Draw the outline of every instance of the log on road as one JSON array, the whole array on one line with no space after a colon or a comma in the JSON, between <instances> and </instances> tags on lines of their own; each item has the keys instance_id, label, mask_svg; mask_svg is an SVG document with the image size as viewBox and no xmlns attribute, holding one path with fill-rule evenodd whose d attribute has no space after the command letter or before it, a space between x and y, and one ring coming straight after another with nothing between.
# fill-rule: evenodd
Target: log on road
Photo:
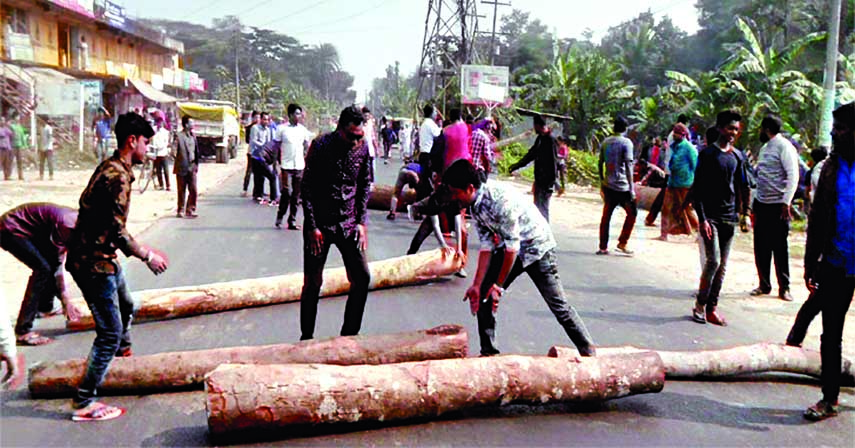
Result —
<instances>
[{"instance_id":1,"label":"log on road","mask_svg":"<svg viewBox=\"0 0 855 448\"><path fill-rule=\"evenodd\" d=\"M303 273L295 273L286 275L193 286L141 291L134 294L141 300L134 321L170 319L266 305L299 301L303 283ZM368 263L371 274L370 290L418 284L457 272L466 264L463 257L445 257L440 249ZM348 293L350 285L343 267L326 269L320 295L324 297L337 296ZM74 330L94 329L94 321L88 307L82 299L76 298L76 303L83 314L79 320L67 322L67 328Z\"/></svg>"},{"instance_id":2,"label":"log on road","mask_svg":"<svg viewBox=\"0 0 855 448\"><path fill-rule=\"evenodd\" d=\"M678 351L668 351L656 350L662 359L665 366L667 377L677 379L706 379L725 378L739 375L772 372L795 373L819 378L821 374L821 360L819 352L775 343L759 343L750 345L716 350ZM597 347L597 356L606 356L616 354L635 353L651 351L649 348L626 347ZM842 365L842 380L845 385L855 385L855 368L852 361L844 358ZM577 349L568 347L554 346L548 352L549 357L578 357Z\"/></svg>"},{"instance_id":3,"label":"log on road","mask_svg":"<svg viewBox=\"0 0 855 448\"><path fill-rule=\"evenodd\" d=\"M205 375L221 364L298 364L317 363L341 365L368 364L387 364L435 359L462 358L468 354L468 335L463 327L456 325L443 325L428 330L384 335L369 335L306 341L295 344L283 344L249 347L237 347L165 353L114 359L99 391L117 393L139 391L160 392L193 388L201 389ZM72 396L85 372L86 358L35 365L29 371L29 390L32 397Z\"/></svg>"},{"instance_id":4,"label":"log on road","mask_svg":"<svg viewBox=\"0 0 855 448\"><path fill-rule=\"evenodd\" d=\"M384 185L372 184L371 190L369 195L368 204L369 209L388 211L391 205L391 200L394 194L394 185ZM416 193L414 189L405 188L403 197L398 203L396 211L401 212L406 211L406 205L416 202Z\"/></svg>"},{"instance_id":5,"label":"log on road","mask_svg":"<svg viewBox=\"0 0 855 448\"><path fill-rule=\"evenodd\" d=\"M547 402L604 400L636 394L659 392L664 386L664 367L659 356L652 352L575 360L557 358L522 356L505 356L429 361L378 366L282 365L221 365L205 379L209 431L214 435L247 430L268 430L295 425L358 422L379 422L437 416L453 411L479 406L518 403L542 404Z\"/></svg>"},{"instance_id":6,"label":"log on road","mask_svg":"<svg viewBox=\"0 0 855 448\"><path fill-rule=\"evenodd\" d=\"M638 208L646 210L650 210L655 199L661 190L660 188L657 188L641 185L636 182L635 187Z\"/></svg>"}]
</instances>

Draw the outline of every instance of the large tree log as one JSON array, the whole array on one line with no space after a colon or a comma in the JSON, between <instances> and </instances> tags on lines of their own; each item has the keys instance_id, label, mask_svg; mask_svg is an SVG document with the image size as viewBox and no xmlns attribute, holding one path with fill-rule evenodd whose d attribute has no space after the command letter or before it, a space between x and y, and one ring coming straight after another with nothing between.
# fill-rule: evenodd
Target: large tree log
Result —
<instances>
[{"instance_id":1,"label":"large tree log","mask_svg":"<svg viewBox=\"0 0 855 448\"><path fill-rule=\"evenodd\" d=\"M756 344L716 350L682 351L655 351L662 358L668 378L692 379L697 378L709 379L768 372L780 372L800 374L819 378L821 374L821 360L819 352L775 343L759 343ZM632 353L648 352L650 349L627 346L623 347L597 347L598 356ZM842 372L844 384L855 385L855 368L851 360L843 359ZM577 350L569 347L553 346L547 354L551 357L573 357L578 356Z\"/></svg>"},{"instance_id":2,"label":"large tree log","mask_svg":"<svg viewBox=\"0 0 855 448\"><path fill-rule=\"evenodd\" d=\"M140 305L135 315L135 320L162 320L260 306L298 301L302 290L303 273L294 273L286 275L193 286L142 291L135 294L140 299ZM368 263L372 279L369 286L370 290L417 284L458 272L465 264L465 258L444 256L440 249ZM350 285L344 267L325 269L320 296L325 297L347 294ZM94 329L92 316L84 301L78 298L76 303L83 314L79 320L67 323L67 328L74 330Z\"/></svg>"},{"instance_id":3,"label":"large tree log","mask_svg":"<svg viewBox=\"0 0 855 448\"><path fill-rule=\"evenodd\" d=\"M655 199L661 190L660 188L657 188L641 185L636 182L635 187L638 208L646 210L650 210Z\"/></svg>"},{"instance_id":4,"label":"large tree log","mask_svg":"<svg viewBox=\"0 0 855 448\"><path fill-rule=\"evenodd\" d=\"M368 204L369 209L388 211L390 208L392 198L394 194L394 185L383 185L373 184L369 195ZM406 211L406 205L416 202L416 193L413 189L405 188L403 197L398 203L396 210L398 212Z\"/></svg>"},{"instance_id":5,"label":"large tree log","mask_svg":"<svg viewBox=\"0 0 855 448\"><path fill-rule=\"evenodd\" d=\"M664 387L664 367L658 356L653 352L576 360L543 357L515 356L429 361L378 366L280 365L251 366L247 365L222 365L206 377L208 426L212 434L251 429L273 429L293 425L366 421L382 422L420 417L433 417L452 411L486 405L502 405L510 403L545 403L553 401L576 401L603 400L644 393L658 392Z\"/></svg>"},{"instance_id":6,"label":"large tree log","mask_svg":"<svg viewBox=\"0 0 855 448\"><path fill-rule=\"evenodd\" d=\"M114 359L99 390L115 392L149 391L166 391L191 388L202 388L203 377L221 364L298 364L317 363L343 365L366 364L386 364L434 359L461 358L468 354L468 335L460 325L444 325L427 330L385 335L370 335L306 341L295 344L284 344L249 347L237 347L167 353ZM86 359L77 359L36 365L29 370L29 393L35 397L69 396L74 393L85 371Z\"/></svg>"}]
</instances>

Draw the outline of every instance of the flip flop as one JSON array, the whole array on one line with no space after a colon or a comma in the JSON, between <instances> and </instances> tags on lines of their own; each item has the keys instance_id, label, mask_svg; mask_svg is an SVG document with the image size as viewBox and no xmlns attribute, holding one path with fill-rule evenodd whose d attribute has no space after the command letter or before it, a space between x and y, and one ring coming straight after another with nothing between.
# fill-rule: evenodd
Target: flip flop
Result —
<instances>
[{"instance_id":1,"label":"flip flop","mask_svg":"<svg viewBox=\"0 0 855 448\"><path fill-rule=\"evenodd\" d=\"M34 332L30 332L15 339L18 345L27 346L39 346L48 344L54 341L52 338L44 336Z\"/></svg>"},{"instance_id":2,"label":"flip flop","mask_svg":"<svg viewBox=\"0 0 855 448\"><path fill-rule=\"evenodd\" d=\"M102 421L114 419L123 415L127 411L122 408L98 403L96 402L80 410L74 412L71 419L76 422L95 421Z\"/></svg>"}]
</instances>

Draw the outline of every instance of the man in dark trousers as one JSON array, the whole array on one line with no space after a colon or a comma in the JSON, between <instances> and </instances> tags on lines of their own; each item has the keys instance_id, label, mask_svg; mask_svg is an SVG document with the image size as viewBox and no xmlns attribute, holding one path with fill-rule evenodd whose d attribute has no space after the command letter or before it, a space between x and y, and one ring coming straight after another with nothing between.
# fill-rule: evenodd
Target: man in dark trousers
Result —
<instances>
[{"instance_id":1,"label":"man in dark trousers","mask_svg":"<svg viewBox=\"0 0 855 448\"><path fill-rule=\"evenodd\" d=\"M196 218L197 184L197 177L199 165L199 151L197 141L193 131L194 122L190 117L185 115L182 119L182 131L178 133L175 142L174 172L176 176L178 197L177 210L177 217Z\"/></svg>"},{"instance_id":2,"label":"man in dark trousers","mask_svg":"<svg viewBox=\"0 0 855 448\"><path fill-rule=\"evenodd\" d=\"M841 362L842 340L845 318L855 294L855 102L841 106L833 112L833 151L822 168L808 222L804 264L805 268L804 278L808 289L818 296L815 301L821 304L823 333L821 337L822 381L822 399L805 411L804 418L816 421L836 416L841 379Z\"/></svg>"},{"instance_id":3,"label":"man in dark trousers","mask_svg":"<svg viewBox=\"0 0 855 448\"><path fill-rule=\"evenodd\" d=\"M251 114L250 122L245 128L245 141L247 145L247 163L244 176L243 185L242 196L247 196L249 183L252 175L252 171L251 136L251 128L258 123L260 114L259 111L254 110Z\"/></svg>"},{"instance_id":4,"label":"man in dark trousers","mask_svg":"<svg viewBox=\"0 0 855 448\"><path fill-rule=\"evenodd\" d=\"M605 139L601 146L598 165L598 170L602 195L604 202L599 231L599 244L598 255L607 255L610 221L615 208L621 206L627 214L618 240L617 251L630 256L634 252L627 247L637 216L637 208L633 178L634 145L631 140L624 136L628 126L627 120L619 116L614 119L613 135Z\"/></svg>"},{"instance_id":5,"label":"man in dark trousers","mask_svg":"<svg viewBox=\"0 0 855 448\"><path fill-rule=\"evenodd\" d=\"M533 126L537 137L534 144L523 158L508 168L512 172L526 166L534 160L535 165L534 170L535 175L533 196L535 205L547 221L549 221L549 203L554 190L557 174L557 142L551 134L551 130L546 125L544 118L540 114L533 116Z\"/></svg>"},{"instance_id":6,"label":"man in dark trousers","mask_svg":"<svg viewBox=\"0 0 855 448\"><path fill-rule=\"evenodd\" d=\"M364 115L358 107L350 106L341 112L336 131L324 135L314 140L307 154L301 192L304 214L304 284L301 295L301 340L313 339L320 290L323 280L323 270L331 245L336 245L342 256L350 286L343 323L340 334L344 336L357 335L360 329L370 281L370 275L366 258L367 242L367 203L370 186L370 161L363 128Z\"/></svg>"},{"instance_id":7,"label":"man in dark trousers","mask_svg":"<svg viewBox=\"0 0 855 448\"><path fill-rule=\"evenodd\" d=\"M718 297L724 280L727 263L736 226L739 222L739 215L747 214L748 208L749 189L745 175L747 161L741 151L734 147L733 143L740 131L742 117L734 111L724 111L717 114L716 125L720 134L715 144L707 147L699 154L693 185L690 193L699 221L699 228L704 245L705 261L699 284L699 290L691 317L697 322L725 326L727 321L717 312Z\"/></svg>"},{"instance_id":8,"label":"man in dark trousers","mask_svg":"<svg viewBox=\"0 0 855 448\"><path fill-rule=\"evenodd\" d=\"M156 251L137 243L126 228L130 204L131 188L134 177L131 167L144 161L149 139L154 135L154 131L145 119L136 113L127 113L118 118L115 128L116 137L120 147L111 157L99 165L80 198L78 219L68 243L66 267L81 290L95 322L95 337L84 374L72 402L73 409L72 421L106 420L122 416L124 409L99 403L97 399L97 390L104 379L110 364L115 356L131 356L130 326L133 318L134 306L115 250L145 261L148 268L156 275L166 271L168 263L165 258Z\"/></svg>"}]
</instances>

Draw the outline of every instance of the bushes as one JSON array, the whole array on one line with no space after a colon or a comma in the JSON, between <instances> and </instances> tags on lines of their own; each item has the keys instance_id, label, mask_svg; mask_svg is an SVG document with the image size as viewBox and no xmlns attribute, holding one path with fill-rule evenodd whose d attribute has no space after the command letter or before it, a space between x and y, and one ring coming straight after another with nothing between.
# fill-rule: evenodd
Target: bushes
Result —
<instances>
[{"instance_id":1,"label":"bushes","mask_svg":"<svg viewBox=\"0 0 855 448\"><path fill-rule=\"evenodd\" d=\"M583 186L594 186L598 185L598 155L593 154L585 151L570 149L567 158L567 182ZM510 175L509 168L511 165L521 159L527 152L529 148L520 143L514 143L502 148L502 156L498 161L498 171L500 175ZM523 178L529 180L533 180L533 164L519 171Z\"/></svg>"},{"instance_id":2,"label":"bushes","mask_svg":"<svg viewBox=\"0 0 855 448\"><path fill-rule=\"evenodd\" d=\"M497 164L498 171L500 175L509 176L510 174L509 167L521 159L528 152L529 148L521 143L513 143L509 145L501 148L501 157L498 159ZM518 171L524 179L533 180L533 164Z\"/></svg>"}]
</instances>

